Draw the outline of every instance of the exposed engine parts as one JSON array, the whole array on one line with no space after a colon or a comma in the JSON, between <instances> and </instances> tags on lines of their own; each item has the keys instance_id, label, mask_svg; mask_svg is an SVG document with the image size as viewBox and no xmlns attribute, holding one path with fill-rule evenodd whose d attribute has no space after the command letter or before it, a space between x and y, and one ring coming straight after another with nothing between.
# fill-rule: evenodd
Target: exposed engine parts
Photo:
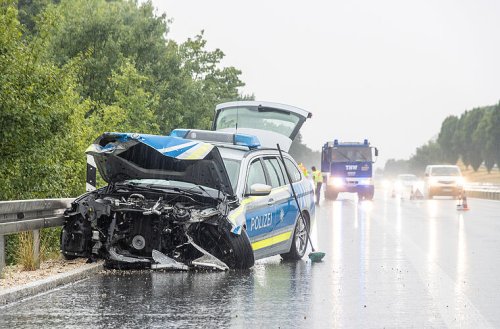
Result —
<instances>
[{"instance_id":1,"label":"exposed engine parts","mask_svg":"<svg viewBox=\"0 0 500 329\"><path fill-rule=\"evenodd\" d=\"M66 213L66 219L61 238L61 250L66 258L84 257L105 258L107 267L120 268L162 268L184 270L197 266L198 267L226 270L235 265L231 228L226 216L228 207L222 200L193 193L178 192L172 193L162 193L147 190L131 191L115 190L108 193L106 189L101 189L78 198Z\"/></svg>"}]
</instances>

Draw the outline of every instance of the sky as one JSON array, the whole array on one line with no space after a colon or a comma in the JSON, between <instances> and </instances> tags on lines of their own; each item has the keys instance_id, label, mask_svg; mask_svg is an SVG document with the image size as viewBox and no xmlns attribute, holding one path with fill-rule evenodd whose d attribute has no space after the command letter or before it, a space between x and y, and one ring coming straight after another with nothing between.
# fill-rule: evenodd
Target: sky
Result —
<instances>
[{"instance_id":1,"label":"sky","mask_svg":"<svg viewBox=\"0 0 500 329\"><path fill-rule=\"evenodd\" d=\"M247 84L241 89L242 93L255 95L256 100L279 102L300 107L314 113L302 128L303 141L310 147L318 151L327 140L360 141L366 138L380 150L378 165L382 166L389 158L406 159L415 153L415 149L437 136L442 122L448 115L458 115L475 107L496 104L500 99L500 0L413 0L330 0L324 1L266 0L241 1L237 0L152 0L159 13L164 13L172 20L167 37L180 43L204 30L209 51L219 47L225 54L223 66L234 66L242 71L241 79Z\"/></svg>"}]
</instances>

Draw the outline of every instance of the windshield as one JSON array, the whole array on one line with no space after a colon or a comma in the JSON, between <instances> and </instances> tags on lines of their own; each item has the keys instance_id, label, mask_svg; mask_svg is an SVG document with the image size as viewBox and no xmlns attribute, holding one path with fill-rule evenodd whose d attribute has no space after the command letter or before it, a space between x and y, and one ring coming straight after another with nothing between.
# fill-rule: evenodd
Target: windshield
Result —
<instances>
[{"instance_id":1,"label":"windshield","mask_svg":"<svg viewBox=\"0 0 500 329\"><path fill-rule=\"evenodd\" d=\"M367 147L334 147L332 151L332 162L339 162L370 161L371 163L372 159L371 148Z\"/></svg>"},{"instance_id":2,"label":"windshield","mask_svg":"<svg viewBox=\"0 0 500 329\"><path fill-rule=\"evenodd\" d=\"M431 176L462 176L458 167L433 167L431 171Z\"/></svg>"},{"instance_id":3,"label":"windshield","mask_svg":"<svg viewBox=\"0 0 500 329\"><path fill-rule=\"evenodd\" d=\"M300 116L294 113L275 109L271 109L246 106L247 107L235 107L223 109L221 110L216 119L216 124L217 130L232 128L246 128L259 129L271 131L290 137L296 128L300 120Z\"/></svg>"},{"instance_id":4,"label":"windshield","mask_svg":"<svg viewBox=\"0 0 500 329\"><path fill-rule=\"evenodd\" d=\"M223 161L230 180L231 186L232 184L233 191L236 191L241 162L238 160L233 159L223 158Z\"/></svg>"}]
</instances>

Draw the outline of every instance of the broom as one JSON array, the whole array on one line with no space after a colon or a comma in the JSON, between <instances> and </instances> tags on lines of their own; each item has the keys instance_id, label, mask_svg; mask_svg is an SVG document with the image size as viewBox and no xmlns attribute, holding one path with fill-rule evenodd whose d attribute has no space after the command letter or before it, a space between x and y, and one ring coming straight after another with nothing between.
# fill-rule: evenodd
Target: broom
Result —
<instances>
[{"instance_id":1,"label":"broom","mask_svg":"<svg viewBox=\"0 0 500 329\"><path fill-rule=\"evenodd\" d=\"M287 176L297 207L299 211L300 216L303 222L305 223L306 229L307 238L311 246L312 251L313 252L309 253L309 258L310 258L312 262L321 262L321 261L325 255L325 253L323 252L315 251L315 248L313 246L312 241L310 237L309 232L308 222L304 219L300 205L295 191L293 185L291 178L289 173L280 147L278 143L277 146L283 166Z\"/></svg>"}]
</instances>

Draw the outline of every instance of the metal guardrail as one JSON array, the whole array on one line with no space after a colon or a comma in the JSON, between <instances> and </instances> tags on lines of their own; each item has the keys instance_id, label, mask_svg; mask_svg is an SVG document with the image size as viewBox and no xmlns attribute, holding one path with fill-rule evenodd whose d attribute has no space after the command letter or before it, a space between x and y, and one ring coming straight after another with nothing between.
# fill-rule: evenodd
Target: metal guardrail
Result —
<instances>
[{"instance_id":1,"label":"metal guardrail","mask_svg":"<svg viewBox=\"0 0 500 329\"><path fill-rule=\"evenodd\" d=\"M64 198L62 199L49 199L27 200L5 201L0 201L0 274L5 264L5 235L15 233L27 231L33 231L33 236L34 240L33 247L33 251L36 265L39 266L39 253L40 239L39 230L43 228L61 226L64 221L64 210L69 207L74 198Z\"/></svg>"},{"instance_id":2,"label":"metal guardrail","mask_svg":"<svg viewBox=\"0 0 500 329\"><path fill-rule=\"evenodd\" d=\"M465 186L466 195L470 197L495 200L500 200L500 185L487 183L470 183Z\"/></svg>"},{"instance_id":3,"label":"metal guardrail","mask_svg":"<svg viewBox=\"0 0 500 329\"><path fill-rule=\"evenodd\" d=\"M27 231L33 231L34 243L33 248L36 264L39 264L39 247L40 241L39 234L39 230L43 228L62 226L64 219L64 212L74 200L74 198L63 198L61 199L44 199L30 200L0 201L0 274L5 264L5 235ZM466 194L470 197L489 199L496 200L500 200L500 186L496 185L471 185L466 187Z\"/></svg>"},{"instance_id":4,"label":"metal guardrail","mask_svg":"<svg viewBox=\"0 0 500 329\"><path fill-rule=\"evenodd\" d=\"M496 200L500 200L500 191L496 191L480 189L466 189L466 195L469 197L485 199Z\"/></svg>"}]
</instances>

